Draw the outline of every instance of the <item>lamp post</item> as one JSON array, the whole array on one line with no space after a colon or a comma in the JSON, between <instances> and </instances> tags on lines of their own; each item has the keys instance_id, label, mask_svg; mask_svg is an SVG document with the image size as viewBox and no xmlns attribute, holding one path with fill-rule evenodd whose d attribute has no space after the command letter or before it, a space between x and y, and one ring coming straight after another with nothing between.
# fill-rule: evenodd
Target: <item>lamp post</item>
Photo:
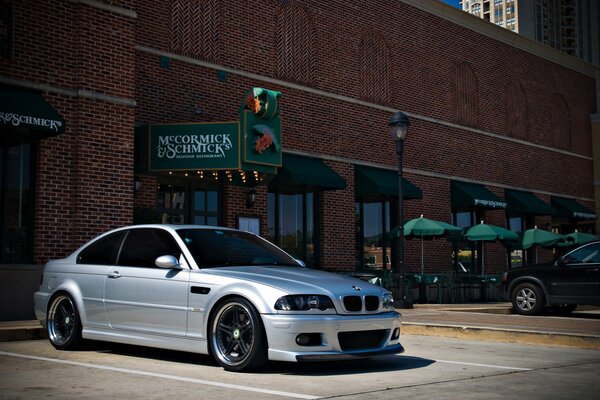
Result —
<instances>
[{"instance_id":1,"label":"lamp post","mask_svg":"<svg viewBox=\"0 0 600 400\"><path fill-rule=\"evenodd\" d=\"M405 141L410 123L408 116L398 110L389 120L390 134L392 138L396 143L396 151L398 163L398 206L399 228L398 259L398 274L399 298L396 305L400 308L412 308L412 303L406 299L404 273L405 275L404 262L404 226L403 203L403 187L402 183L403 177L403 168L402 170L404 141Z\"/></svg>"}]
</instances>

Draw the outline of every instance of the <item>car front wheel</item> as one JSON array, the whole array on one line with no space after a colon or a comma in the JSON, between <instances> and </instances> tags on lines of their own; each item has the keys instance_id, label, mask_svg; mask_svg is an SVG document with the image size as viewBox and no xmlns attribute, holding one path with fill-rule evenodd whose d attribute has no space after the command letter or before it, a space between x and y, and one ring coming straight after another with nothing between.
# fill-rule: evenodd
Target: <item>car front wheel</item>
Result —
<instances>
[{"instance_id":1,"label":"car front wheel","mask_svg":"<svg viewBox=\"0 0 600 400\"><path fill-rule=\"evenodd\" d=\"M56 349L63 350L73 349L80 345L82 340L81 332L82 328L80 318L75 304L71 296L64 294L60 294L51 300L47 316L47 331L50 342Z\"/></svg>"},{"instance_id":2,"label":"car front wheel","mask_svg":"<svg viewBox=\"0 0 600 400\"><path fill-rule=\"evenodd\" d=\"M267 362L267 344L262 321L258 312L250 302L243 298L231 298L217 305L214 316L211 321L209 342L211 353L219 364L225 369L231 371L239 371L259 368Z\"/></svg>"},{"instance_id":3,"label":"car front wheel","mask_svg":"<svg viewBox=\"0 0 600 400\"><path fill-rule=\"evenodd\" d=\"M539 286L529 282L520 284L513 290L511 298L514 311L519 314L526 315L532 315L539 314L542 310L544 306L544 296L542 291Z\"/></svg>"}]
</instances>

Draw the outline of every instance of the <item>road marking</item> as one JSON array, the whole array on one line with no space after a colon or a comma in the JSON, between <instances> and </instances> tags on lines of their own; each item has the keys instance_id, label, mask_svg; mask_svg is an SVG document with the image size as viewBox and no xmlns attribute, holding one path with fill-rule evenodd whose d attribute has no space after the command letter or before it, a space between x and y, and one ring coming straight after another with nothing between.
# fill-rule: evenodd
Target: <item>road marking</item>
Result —
<instances>
[{"instance_id":1,"label":"road marking","mask_svg":"<svg viewBox=\"0 0 600 400\"><path fill-rule=\"evenodd\" d=\"M295 393L264 389L247 386L197 379L171 375L113 367L73 361L27 355L0 351L0 355L48 362L78 366L116 372L166 379L213 386L238 390L278 396L311 400L320 398L318 396L314 396Z\"/></svg>"},{"instance_id":2,"label":"road marking","mask_svg":"<svg viewBox=\"0 0 600 400\"><path fill-rule=\"evenodd\" d=\"M531 368L527 368L507 366L494 365L486 364L473 363L454 361L434 359L430 359L410 356L400 355L400 354L396 356L408 359L412 359L427 360L442 363L454 364L461 365L474 366L491 368L502 369L514 370L525 371L531 371Z\"/></svg>"},{"instance_id":3,"label":"road marking","mask_svg":"<svg viewBox=\"0 0 600 400\"><path fill-rule=\"evenodd\" d=\"M492 365L486 364L470 363L453 361L443 360L433 360L433 361L442 363L455 364L473 366L484 367L500 369L516 370L525 371L530 371L533 369L529 368L525 368L517 367L506 366Z\"/></svg>"}]
</instances>

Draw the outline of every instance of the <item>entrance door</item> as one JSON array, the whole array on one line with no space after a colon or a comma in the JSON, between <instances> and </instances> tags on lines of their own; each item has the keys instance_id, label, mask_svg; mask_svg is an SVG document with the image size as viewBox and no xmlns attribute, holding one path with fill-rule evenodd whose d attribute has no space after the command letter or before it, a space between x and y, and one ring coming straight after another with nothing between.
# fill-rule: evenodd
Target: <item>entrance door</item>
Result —
<instances>
[{"instance_id":1,"label":"entrance door","mask_svg":"<svg viewBox=\"0 0 600 400\"><path fill-rule=\"evenodd\" d=\"M194 180L188 181L173 180L168 182L166 181L160 183L158 189L158 198L157 207L160 213L160 222L164 224L182 224L219 225L220 219L220 211L219 190L216 188L207 187L201 183Z\"/></svg>"}]
</instances>

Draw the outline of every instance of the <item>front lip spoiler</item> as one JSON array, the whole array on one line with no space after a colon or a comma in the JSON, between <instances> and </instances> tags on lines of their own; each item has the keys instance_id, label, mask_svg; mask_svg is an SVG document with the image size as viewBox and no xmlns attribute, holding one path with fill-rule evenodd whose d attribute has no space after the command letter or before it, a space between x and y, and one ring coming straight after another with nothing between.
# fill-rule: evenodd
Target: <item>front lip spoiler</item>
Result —
<instances>
[{"instance_id":1,"label":"front lip spoiler","mask_svg":"<svg viewBox=\"0 0 600 400\"><path fill-rule=\"evenodd\" d=\"M308 362L313 361L329 361L350 360L392 354L399 354L405 351L401 344L389 346L382 350L359 352L344 353L322 354L297 355L295 360Z\"/></svg>"}]
</instances>

